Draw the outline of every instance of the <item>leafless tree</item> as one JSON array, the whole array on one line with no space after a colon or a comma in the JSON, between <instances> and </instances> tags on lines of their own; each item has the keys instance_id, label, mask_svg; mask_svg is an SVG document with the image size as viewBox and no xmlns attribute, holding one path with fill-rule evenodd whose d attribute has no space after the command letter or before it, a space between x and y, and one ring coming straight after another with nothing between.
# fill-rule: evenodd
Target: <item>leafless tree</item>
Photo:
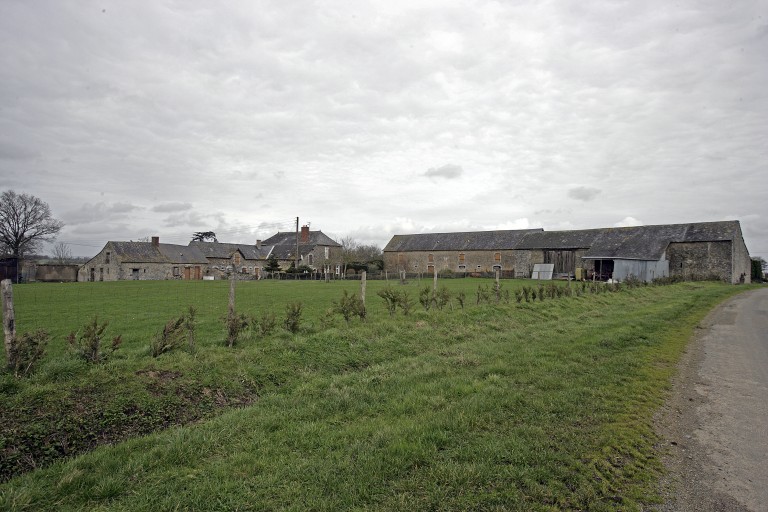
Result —
<instances>
[{"instance_id":1,"label":"leafless tree","mask_svg":"<svg viewBox=\"0 0 768 512\"><path fill-rule=\"evenodd\" d=\"M36 197L25 193L18 194L12 190L6 190L0 196L0 249L18 258L24 254L38 249L41 242L53 240L63 226L62 222L53 218L48 204Z\"/></svg>"},{"instance_id":2,"label":"leafless tree","mask_svg":"<svg viewBox=\"0 0 768 512\"><path fill-rule=\"evenodd\" d=\"M66 264L72 262L72 253L67 243L61 242L57 242L53 247L53 257L55 261L59 264Z\"/></svg>"}]
</instances>

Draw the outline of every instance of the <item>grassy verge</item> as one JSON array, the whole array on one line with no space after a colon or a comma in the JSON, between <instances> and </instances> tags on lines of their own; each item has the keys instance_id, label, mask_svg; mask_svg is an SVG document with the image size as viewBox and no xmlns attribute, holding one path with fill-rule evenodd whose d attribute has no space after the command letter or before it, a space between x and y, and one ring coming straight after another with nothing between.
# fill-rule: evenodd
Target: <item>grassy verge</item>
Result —
<instances>
[{"instance_id":1,"label":"grassy verge","mask_svg":"<svg viewBox=\"0 0 768 512\"><path fill-rule=\"evenodd\" d=\"M741 288L709 283L683 284L523 303L470 305L465 310L419 311L390 319L374 291L384 283L369 283L369 320L347 326L339 319L328 321L325 311L344 289L355 290L357 283L242 283L237 292L240 310L273 309L279 316L283 304L300 299L307 304L305 329L295 336L284 332L247 339L234 349L225 349L221 319L226 309L226 286L202 288L213 283L143 283L130 285L95 283L63 289L80 297L61 299L60 308L50 308L56 294L31 287L18 287L17 319L22 328L47 327L58 338L84 322L97 310L127 341L109 363L90 367L71 357L62 344L54 347L38 373L26 382L4 380L0 420L10 425L24 403L36 414L78 396L106 408L119 418L115 425L134 425L142 406L154 422L165 411L167 421L123 432L121 439L171 424L206 418L203 422L132 439L15 478L0 486L0 508L14 510L110 509L119 510L407 509L632 510L654 498L654 481L661 469L653 447L652 414L663 398L674 364L697 322L715 304ZM148 356L148 338L190 302L200 309L199 345L195 352L176 351L154 359ZM446 281L453 292L474 295L476 280ZM4 429L3 450L14 444L13 429ZM201 402L200 411L184 418L182 411ZM89 416L74 410L67 422ZM230 405L251 405L219 414ZM42 432L37 442L50 446Z\"/></svg>"}]
</instances>

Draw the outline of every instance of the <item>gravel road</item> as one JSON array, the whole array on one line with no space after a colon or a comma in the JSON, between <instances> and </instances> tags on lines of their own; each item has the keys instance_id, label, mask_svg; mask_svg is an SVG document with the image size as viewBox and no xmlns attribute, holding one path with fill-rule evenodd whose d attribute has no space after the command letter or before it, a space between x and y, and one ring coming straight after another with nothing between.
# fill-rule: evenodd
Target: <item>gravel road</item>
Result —
<instances>
[{"instance_id":1,"label":"gravel road","mask_svg":"<svg viewBox=\"0 0 768 512\"><path fill-rule=\"evenodd\" d=\"M680 372L675 381L672 397L656 417L656 427L666 444L668 455L665 460L670 475L661 483L667 501L653 510L669 511L768 511L768 287L738 295L713 310L701 324L680 363Z\"/></svg>"}]
</instances>

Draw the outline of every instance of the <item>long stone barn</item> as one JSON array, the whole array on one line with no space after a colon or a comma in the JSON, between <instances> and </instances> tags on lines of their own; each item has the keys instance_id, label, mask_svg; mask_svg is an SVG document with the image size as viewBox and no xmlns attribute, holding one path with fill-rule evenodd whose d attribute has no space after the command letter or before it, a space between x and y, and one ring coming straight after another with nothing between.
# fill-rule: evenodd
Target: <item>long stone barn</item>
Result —
<instances>
[{"instance_id":1,"label":"long stone barn","mask_svg":"<svg viewBox=\"0 0 768 512\"><path fill-rule=\"evenodd\" d=\"M506 277L530 277L536 263L553 264L555 276L624 281L630 276L647 281L664 276L681 276L687 279L717 279L733 283L750 282L751 268L750 256L744 241L739 221L731 221L560 231L545 231L541 229L395 235L384 249L385 268L391 271L421 272L446 271L461 273L493 273L498 270Z\"/></svg>"}]
</instances>

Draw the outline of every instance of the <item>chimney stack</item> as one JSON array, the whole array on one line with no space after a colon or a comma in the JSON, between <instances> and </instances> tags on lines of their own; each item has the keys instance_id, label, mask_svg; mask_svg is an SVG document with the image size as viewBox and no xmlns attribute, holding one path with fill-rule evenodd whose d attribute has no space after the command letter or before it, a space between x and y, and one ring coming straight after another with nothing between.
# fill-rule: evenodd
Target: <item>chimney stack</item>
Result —
<instances>
[{"instance_id":1,"label":"chimney stack","mask_svg":"<svg viewBox=\"0 0 768 512\"><path fill-rule=\"evenodd\" d=\"M308 243L309 241L309 225L305 225L301 227L301 238L300 236L301 243Z\"/></svg>"},{"instance_id":2,"label":"chimney stack","mask_svg":"<svg viewBox=\"0 0 768 512\"><path fill-rule=\"evenodd\" d=\"M262 241L262 240L258 239L260 240L256 240L256 244L255 244L257 249L261 249Z\"/></svg>"},{"instance_id":3,"label":"chimney stack","mask_svg":"<svg viewBox=\"0 0 768 512\"><path fill-rule=\"evenodd\" d=\"M159 236L153 236L151 239L152 246L157 247L159 246Z\"/></svg>"}]
</instances>

